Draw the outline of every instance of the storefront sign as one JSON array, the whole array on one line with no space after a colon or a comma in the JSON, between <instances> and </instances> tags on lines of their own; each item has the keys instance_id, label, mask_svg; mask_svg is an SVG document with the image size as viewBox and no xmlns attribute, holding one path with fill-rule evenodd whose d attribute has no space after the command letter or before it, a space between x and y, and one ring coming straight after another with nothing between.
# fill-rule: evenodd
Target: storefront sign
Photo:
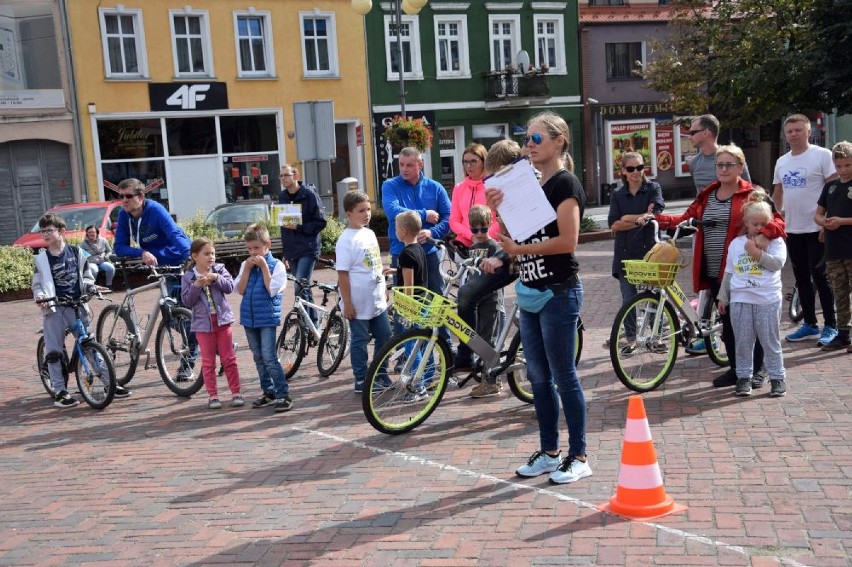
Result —
<instances>
[{"instance_id":1,"label":"storefront sign","mask_svg":"<svg viewBox=\"0 0 852 567\"><path fill-rule=\"evenodd\" d=\"M397 175L397 164L395 163L396 153L400 148L394 148L390 142L384 137L385 128L392 123L394 117L400 113L396 113L374 113L373 118L373 122L375 127L374 134L374 141L376 145L375 152L377 165L379 185L388 179ZM406 113L409 118L422 118L426 124L435 132L435 114L431 111L425 112L408 112Z\"/></svg>"},{"instance_id":2,"label":"storefront sign","mask_svg":"<svg viewBox=\"0 0 852 567\"><path fill-rule=\"evenodd\" d=\"M610 121L606 122L607 154L607 167L609 182L613 183L620 179L622 163L622 154L629 152L637 152L641 154L646 165L652 167L649 177L657 175L655 140L655 122L651 120L632 120L630 121Z\"/></svg>"},{"instance_id":3,"label":"storefront sign","mask_svg":"<svg viewBox=\"0 0 852 567\"><path fill-rule=\"evenodd\" d=\"M639 116L650 116L660 114L671 114L671 105L667 102L656 102L654 103L625 103L603 104L597 107L602 117L609 118Z\"/></svg>"},{"instance_id":4,"label":"storefront sign","mask_svg":"<svg viewBox=\"0 0 852 567\"><path fill-rule=\"evenodd\" d=\"M153 83L149 84L149 97L152 111L198 111L228 109L227 87L225 82L193 83Z\"/></svg>"},{"instance_id":5,"label":"storefront sign","mask_svg":"<svg viewBox=\"0 0 852 567\"><path fill-rule=\"evenodd\" d=\"M248 155L246 156L236 156L231 159L233 163L239 163L259 161L268 161L269 157L268 155Z\"/></svg>"},{"instance_id":6,"label":"storefront sign","mask_svg":"<svg viewBox=\"0 0 852 567\"><path fill-rule=\"evenodd\" d=\"M660 171L668 171L672 169L674 160L673 155L674 150L673 135L673 122L671 118L656 118L656 153L657 169Z\"/></svg>"},{"instance_id":7,"label":"storefront sign","mask_svg":"<svg viewBox=\"0 0 852 567\"><path fill-rule=\"evenodd\" d=\"M65 103L62 89L42 89L40 90L31 90L9 91L0 93L0 109L29 108L63 108Z\"/></svg>"}]
</instances>

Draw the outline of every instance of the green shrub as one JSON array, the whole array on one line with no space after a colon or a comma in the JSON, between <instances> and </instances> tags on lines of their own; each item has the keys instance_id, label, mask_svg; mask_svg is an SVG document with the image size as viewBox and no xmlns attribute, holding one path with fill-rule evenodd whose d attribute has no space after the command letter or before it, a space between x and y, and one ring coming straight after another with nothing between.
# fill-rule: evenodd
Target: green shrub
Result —
<instances>
[{"instance_id":1,"label":"green shrub","mask_svg":"<svg viewBox=\"0 0 852 567\"><path fill-rule=\"evenodd\" d=\"M388 237L388 220L385 211L378 207L374 209L373 208L369 227L378 237Z\"/></svg>"},{"instance_id":2,"label":"green shrub","mask_svg":"<svg viewBox=\"0 0 852 567\"><path fill-rule=\"evenodd\" d=\"M4 274L0 281L0 292L12 291L30 288L32 283L32 278L34 270L34 258L32 249L18 246L0 246L0 273Z\"/></svg>"},{"instance_id":3,"label":"green shrub","mask_svg":"<svg viewBox=\"0 0 852 567\"><path fill-rule=\"evenodd\" d=\"M333 255L335 252L335 246L337 241L345 229L344 225L335 219L329 217L327 220L327 224L321 234L321 253L324 255Z\"/></svg>"},{"instance_id":4,"label":"green shrub","mask_svg":"<svg viewBox=\"0 0 852 567\"><path fill-rule=\"evenodd\" d=\"M580 229L580 233L593 232L599 231L600 229L596 221L592 217L588 216L584 216L581 221Z\"/></svg>"},{"instance_id":5,"label":"green shrub","mask_svg":"<svg viewBox=\"0 0 852 567\"><path fill-rule=\"evenodd\" d=\"M215 241L221 238L217 228L214 224L206 222L204 213L199 210L190 220L181 221L179 225L189 237L191 241L196 238L205 237Z\"/></svg>"}]
</instances>

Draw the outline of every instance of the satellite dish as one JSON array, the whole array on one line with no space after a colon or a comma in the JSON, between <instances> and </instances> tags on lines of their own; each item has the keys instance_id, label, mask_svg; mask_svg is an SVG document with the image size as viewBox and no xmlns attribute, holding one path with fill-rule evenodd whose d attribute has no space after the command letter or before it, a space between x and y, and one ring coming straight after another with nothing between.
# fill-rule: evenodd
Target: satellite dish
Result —
<instances>
[{"instance_id":1,"label":"satellite dish","mask_svg":"<svg viewBox=\"0 0 852 567\"><path fill-rule=\"evenodd\" d=\"M518 52L516 59L516 66L520 74L526 73L530 68L530 60L529 55L524 49Z\"/></svg>"}]
</instances>

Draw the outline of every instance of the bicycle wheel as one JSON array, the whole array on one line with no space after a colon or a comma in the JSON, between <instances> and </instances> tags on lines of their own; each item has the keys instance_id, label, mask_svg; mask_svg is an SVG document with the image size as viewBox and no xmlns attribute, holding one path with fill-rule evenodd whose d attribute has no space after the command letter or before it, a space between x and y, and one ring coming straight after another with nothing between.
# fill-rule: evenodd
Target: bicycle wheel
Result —
<instances>
[{"instance_id":1,"label":"bicycle wheel","mask_svg":"<svg viewBox=\"0 0 852 567\"><path fill-rule=\"evenodd\" d=\"M197 345L193 335L189 329L192 316L190 310L180 307L173 307L171 311L170 317L161 321L157 328L155 350L158 369L162 379L168 388L179 397L189 397L199 391L203 385L203 380L198 359Z\"/></svg>"},{"instance_id":2,"label":"bicycle wheel","mask_svg":"<svg viewBox=\"0 0 852 567\"><path fill-rule=\"evenodd\" d=\"M278 360L284 369L287 380L291 379L297 371L306 352L306 338L301 325L299 313L292 311L286 316L282 330L278 337L276 345Z\"/></svg>"},{"instance_id":3,"label":"bicycle wheel","mask_svg":"<svg viewBox=\"0 0 852 567\"><path fill-rule=\"evenodd\" d=\"M81 347L83 356L76 356L76 379L80 394L89 406L94 409L101 410L107 407L113 400L116 388L116 383L114 369L110 354L102 345L93 340L83 342Z\"/></svg>"},{"instance_id":4,"label":"bicycle wheel","mask_svg":"<svg viewBox=\"0 0 852 567\"><path fill-rule=\"evenodd\" d=\"M792 322L797 323L802 320L804 316L801 305L798 287L796 285L789 296L788 315Z\"/></svg>"},{"instance_id":5,"label":"bicycle wheel","mask_svg":"<svg viewBox=\"0 0 852 567\"><path fill-rule=\"evenodd\" d=\"M388 434L400 434L410 431L425 421L437 407L446 389L451 361L451 350L443 338L432 339L432 329L413 329L394 337L376 353L368 369L362 394L362 407L368 422L378 431Z\"/></svg>"},{"instance_id":6,"label":"bicycle wheel","mask_svg":"<svg viewBox=\"0 0 852 567\"><path fill-rule=\"evenodd\" d=\"M48 369L46 360L45 345L45 340L43 335L38 339L36 356L37 358L37 367L42 385L51 398L55 398L57 392L53 388ZM63 351L63 372L65 383L65 388L67 391L68 375L68 365L67 356Z\"/></svg>"},{"instance_id":7,"label":"bicycle wheel","mask_svg":"<svg viewBox=\"0 0 852 567\"><path fill-rule=\"evenodd\" d=\"M507 373L507 381L511 391L518 399L525 403L532 404L534 400L532 388L528 378L520 333L518 330L511 340L508 352L508 356L514 360Z\"/></svg>"},{"instance_id":8,"label":"bicycle wheel","mask_svg":"<svg viewBox=\"0 0 852 567\"><path fill-rule=\"evenodd\" d=\"M129 383L135 374L139 358L138 336L134 331L134 327L130 313L119 305L109 305L99 315L96 326L96 339L109 353L112 359L117 383L123 386Z\"/></svg>"},{"instance_id":9,"label":"bicycle wheel","mask_svg":"<svg viewBox=\"0 0 852 567\"><path fill-rule=\"evenodd\" d=\"M711 333L709 337L705 337L705 341L708 357L717 365L723 367L729 366L730 362L726 347L722 339L722 323L717 309L715 303L711 312Z\"/></svg>"},{"instance_id":10,"label":"bicycle wheel","mask_svg":"<svg viewBox=\"0 0 852 567\"><path fill-rule=\"evenodd\" d=\"M349 337L349 326L347 321L341 314L339 309L335 308L330 314L320 339L317 354L317 366L322 377L328 377L338 368L344 357Z\"/></svg>"},{"instance_id":11,"label":"bicycle wheel","mask_svg":"<svg viewBox=\"0 0 852 567\"><path fill-rule=\"evenodd\" d=\"M656 326L658 310L661 306L661 296L652 292L642 292L621 307L616 316L610 338L610 356L613 367L620 381L629 389L639 392L646 392L654 390L664 382L673 368L678 352L678 340L680 333L677 317L671 305L667 303Z\"/></svg>"}]
</instances>

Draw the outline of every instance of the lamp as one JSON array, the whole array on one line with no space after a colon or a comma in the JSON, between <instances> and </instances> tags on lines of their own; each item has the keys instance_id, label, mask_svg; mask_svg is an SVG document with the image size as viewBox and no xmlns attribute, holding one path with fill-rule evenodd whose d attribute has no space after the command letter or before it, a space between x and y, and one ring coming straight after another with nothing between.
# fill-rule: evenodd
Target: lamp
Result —
<instances>
[{"instance_id":1,"label":"lamp","mask_svg":"<svg viewBox=\"0 0 852 567\"><path fill-rule=\"evenodd\" d=\"M372 0L352 0L351 5L352 10L361 15L365 15L371 11L372 7Z\"/></svg>"}]
</instances>

